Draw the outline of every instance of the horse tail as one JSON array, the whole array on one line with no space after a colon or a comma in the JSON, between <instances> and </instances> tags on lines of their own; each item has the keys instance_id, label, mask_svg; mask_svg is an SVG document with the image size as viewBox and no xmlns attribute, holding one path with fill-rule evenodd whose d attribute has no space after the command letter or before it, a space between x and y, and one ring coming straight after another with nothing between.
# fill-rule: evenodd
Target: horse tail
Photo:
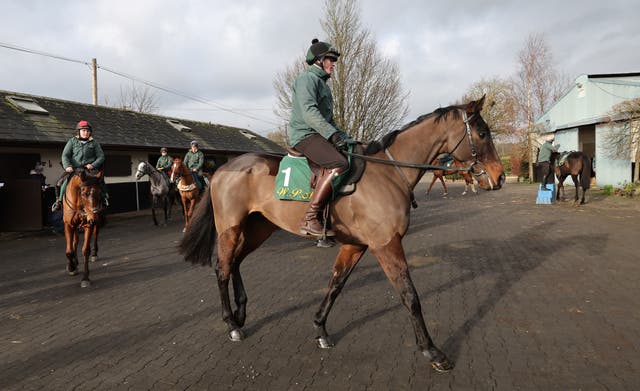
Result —
<instances>
[{"instance_id":1,"label":"horse tail","mask_svg":"<svg viewBox=\"0 0 640 391\"><path fill-rule=\"evenodd\" d=\"M593 173L590 159L586 156L583 155L582 160L582 172L580 177L581 183L582 188L586 190L590 188L591 179L594 175Z\"/></svg>"},{"instance_id":2,"label":"horse tail","mask_svg":"<svg viewBox=\"0 0 640 391\"><path fill-rule=\"evenodd\" d=\"M178 245L179 251L184 257L185 261L204 266L208 265L212 266L212 258L216 235L215 225L215 221L210 191L205 191L202 197L197 204L187 229Z\"/></svg>"}]
</instances>

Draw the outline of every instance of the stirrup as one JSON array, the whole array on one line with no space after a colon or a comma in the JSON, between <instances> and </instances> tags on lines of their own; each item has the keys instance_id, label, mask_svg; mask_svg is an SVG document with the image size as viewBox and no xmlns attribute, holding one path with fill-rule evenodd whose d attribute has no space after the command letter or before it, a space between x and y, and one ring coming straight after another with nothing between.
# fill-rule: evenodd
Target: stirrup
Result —
<instances>
[{"instance_id":1,"label":"stirrup","mask_svg":"<svg viewBox=\"0 0 640 391\"><path fill-rule=\"evenodd\" d=\"M60 200L56 200L52 206L51 207L51 212L55 212L60 210L61 208L61 204Z\"/></svg>"}]
</instances>

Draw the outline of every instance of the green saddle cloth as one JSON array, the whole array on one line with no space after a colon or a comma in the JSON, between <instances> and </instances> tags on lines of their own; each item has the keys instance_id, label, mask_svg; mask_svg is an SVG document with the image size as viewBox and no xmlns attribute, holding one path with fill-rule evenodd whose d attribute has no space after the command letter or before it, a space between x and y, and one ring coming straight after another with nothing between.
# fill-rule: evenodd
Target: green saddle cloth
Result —
<instances>
[{"instance_id":1,"label":"green saddle cloth","mask_svg":"<svg viewBox=\"0 0 640 391\"><path fill-rule=\"evenodd\" d=\"M306 157L295 157L287 154L280 162L275 184L275 198L283 200L292 200L309 202L313 194L313 190L310 185L312 172L310 168ZM333 197L335 197L335 191L350 170L347 170L332 180L332 186L334 190Z\"/></svg>"}]
</instances>

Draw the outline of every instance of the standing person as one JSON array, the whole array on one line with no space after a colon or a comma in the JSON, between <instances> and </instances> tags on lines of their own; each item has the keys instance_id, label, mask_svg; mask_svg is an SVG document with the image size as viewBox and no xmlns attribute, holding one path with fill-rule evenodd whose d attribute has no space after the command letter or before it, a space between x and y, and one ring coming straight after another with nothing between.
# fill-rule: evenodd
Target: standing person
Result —
<instances>
[{"instance_id":1,"label":"standing person","mask_svg":"<svg viewBox=\"0 0 640 391\"><path fill-rule=\"evenodd\" d=\"M51 209L53 213L61 209L61 203L69 176L77 168L83 167L90 170L101 170L103 164L105 159L104 153L100 145L92 136L93 129L90 123L86 120L82 120L77 123L76 127L77 135L68 140L62 153L62 163L65 171L58 180L56 184L56 200ZM101 193L102 201L105 206L109 206L107 189L103 177L101 180Z\"/></svg>"},{"instance_id":2,"label":"standing person","mask_svg":"<svg viewBox=\"0 0 640 391\"><path fill-rule=\"evenodd\" d=\"M190 149L186 154L183 161L187 167L191 170L193 178L200 190L203 190L203 183L200 177L199 173L203 166L204 162L204 154L199 150L199 146L196 140L191 141L191 145Z\"/></svg>"},{"instance_id":3,"label":"standing person","mask_svg":"<svg viewBox=\"0 0 640 391\"><path fill-rule=\"evenodd\" d=\"M48 207L45 201L45 192L47 187L46 184L46 178L43 173L44 167L38 162L35 166L30 172L30 177L38 182L41 188L41 214L42 222L43 226L47 224Z\"/></svg>"},{"instance_id":4,"label":"standing person","mask_svg":"<svg viewBox=\"0 0 640 391\"><path fill-rule=\"evenodd\" d=\"M289 144L295 149L303 154L311 161L322 167L321 175L318 180L311 200L300 225L300 233L319 237L336 235L333 231L325 228L320 216L332 194L332 187L331 180L348 169L348 160L335 148L344 149L349 143L353 142L346 132L338 129L333 116L333 97L327 81L333 73L340 53L328 43L313 39L306 55L306 61L309 67L299 75L293 83L292 98L292 108L289 126Z\"/></svg>"},{"instance_id":5,"label":"standing person","mask_svg":"<svg viewBox=\"0 0 640 391\"><path fill-rule=\"evenodd\" d=\"M551 189L547 188L546 185L552 175L553 171L550 162L551 154L558 151L559 145L553 145L554 138L552 134L541 146L538 155L538 163L541 167L541 173L543 177L542 182L541 190L545 190L550 191Z\"/></svg>"},{"instance_id":6,"label":"standing person","mask_svg":"<svg viewBox=\"0 0 640 391\"><path fill-rule=\"evenodd\" d=\"M169 177L170 177L170 173L173 162L173 159L168 154L167 148L163 147L160 150L161 155L158 159L156 165L156 169L157 169Z\"/></svg>"}]
</instances>

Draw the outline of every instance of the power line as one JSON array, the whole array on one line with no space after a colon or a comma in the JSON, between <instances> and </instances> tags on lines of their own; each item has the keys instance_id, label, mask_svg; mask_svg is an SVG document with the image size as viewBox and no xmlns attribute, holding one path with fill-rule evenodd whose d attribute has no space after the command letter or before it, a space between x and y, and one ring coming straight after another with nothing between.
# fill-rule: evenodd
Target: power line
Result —
<instances>
[{"instance_id":1,"label":"power line","mask_svg":"<svg viewBox=\"0 0 640 391\"><path fill-rule=\"evenodd\" d=\"M164 86L160 84L142 79L104 66L98 65L97 67L105 71L130 80L144 84L156 89L210 106L220 110L266 123L270 125L277 126L282 125L270 120L241 112L237 109L226 107L215 102L209 101L169 87ZM10 49L57 59L86 65L90 67L90 63L85 61L79 60L44 52L26 48L6 43L0 42L0 47L4 47Z\"/></svg>"}]
</instances>

